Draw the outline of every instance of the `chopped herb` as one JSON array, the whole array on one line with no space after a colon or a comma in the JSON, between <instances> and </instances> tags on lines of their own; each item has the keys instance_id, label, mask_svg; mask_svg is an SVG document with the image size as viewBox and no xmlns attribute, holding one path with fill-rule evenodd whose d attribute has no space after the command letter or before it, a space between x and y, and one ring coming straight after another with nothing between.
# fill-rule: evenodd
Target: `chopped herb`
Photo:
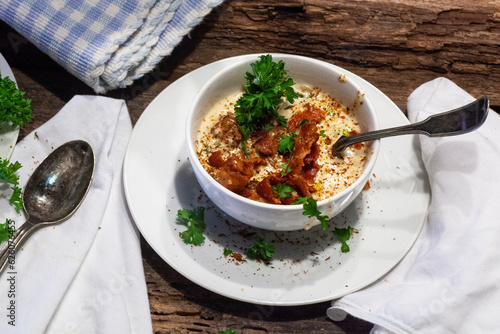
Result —
<instances>
[{"instance_id":1,"label":"chopped herb","mask_svg":"<svg viewBox=\"0 0 500 334\"><path fill-rule=\"evenodd\" d=\"M281 126L286 126L286 120L283 116L278 114L278 108L285 97L291 104L298 95L292 87L295 83L288 75L283 61L274 62L271 55L261 55L259 60L251 64L252 72L245 72L246 85L245 83L245 93L236 101L235 108L236 117L242 137L242 148L246 155L246 142L249 137L257 128L262 123L274 118Z\"/></svg>"},{"instance_id":2,"label":"chopped herb","mask_svg":"<svg viewBox=\"0 0 500 334\"><path fill-rule=\"evenodd\" d=\"M1 72L0 75L0 122L9 122L16 126L22 128L24 124L30 121L32 117L31 108L31 100L23 98L25 93L20 91L17 87L14 81L12 81L9 77L1 78Z\"/></svg>"},{"instance_id":3,"label":"chopped herb","mask_svg":"<svg viewBox=\"0 0 500 334\"><path fill-rule=\"evenodd\" d=\"M11 229L10 227L11 219L6 219L6 222L3 224L0 223L0 243L7 240L11 237L14 232L15 234L15 229Z\"/></svg>"},{"instance_id":4,"label":"chopped herb","mask_svg":"<svg viewBox=\"0 0 500 334\"><path fill-rule=\"evenodd\" d=\"M271 130L272 129L272 125L268 123L267 122L264 126L266 132Z\"/></svg>"},{"instance_id":5,"label":"chopped herb","mask_svg":"<svg viewBox=\"0 0 500 334\"><path fill-rule=\"evenodd\" d=\"M223 252L224 256L227 256L233 253L232 250L225 248L224 248Z\"/></svg>"},{"instance_id":6,"label":"chopped herb","mask_svg":"<svg viewBox=\"0 0 500 334\"><path fill-rule=\"evenodd\" d=\"M344 136L349 136L350 131L348 130L350 129L343 129L341 130L339 129L334 132L334 133L337 137Z\"/></svg>"},{"instance_id":7,"label":"chopped herb","mask_svg":"<svg viewBox=\"0 0 500 334\"><path fill-rule=\"evenodd\" d=\"M354 229L355 228L353 228L349 226L346 228L335 228L333 232L334 235L340 240L342 245L341 247L341 251L344 252L349 252L350 250L349 246L347 245L347 241L351 236Z\"/></svg>"},{"instance_id":8,"label":"chopped herb","mask_svg":"<svg viewBox=\"0 0 500 334\"><path fill-rule=\"evenodd\" d=\"M238 333L231 331L233 330L229 328L224 331L225 332L219 331L218 334L236 334Z\"/></svg>"},{"instance_id":9,"label":"chopped herb","mask_svg":"<svg viewBox=\"0 0 500 334\"><path fill-rule=\"evenodd\" d=\"M320 133L320 134L324 139L326 136L325 130L321 130Z\"/></svg>"},{"instance_id":10,"label":"chopped herb","mask_svg":"<svg viewBox=\"0 0 500 334\"><path fill-rule=\"evenodd\" d=\"M298 126L301 126L307 123L311 123L310 122L308 119L305 119L301 120L298 124Z\"/></svg>"},{"instance_id":11,"label":"chopped herb","mask_svg":"<svg viewBox=\"0 0 500 334\"><path fill-rule=\"evenodd\" d=\"M285 176L291 172L293 170L289 167L290 161L284 164L280 165L279 166L280 170L280 174L283 176Z\"/></svg>"},{"instance_id":12,"label":"chopped herb","mask_svg":"<svg viewBox=\"0 0 500 334\"><path fill-rule=\"evenodd\" d=\"M292 187L284 183L279 183L271 187L274 194L280 198L286 198L292 196L292 194L294 190Z\"/></svg>"},{"instance_id":13,"label":"chopped herb","mask_svg":"<svg viewBox=\"0 0 500 334\"><path fill-rule=\"evenodd\" d=\"M290 134L292 135L282 135L282 137L279 143L278 148L278 152L284 155L284 154L289 153L293 153L293 149L295 144L295 140L292 138L300 137L294 133Z\"/></svg>"},{"instance_id":14,"label":"chopped herb","mask_svg":"<svg viewBox=\"0 0 500 334\"><path fill-rule=\"evenodd\" d=\"M21 188L16 185L15 185L11 188L13 191L13 192L10 199L9 198L9 203L14 206L18 213L19 212L24 209L24 200L23 202L22 197L21 192L22 194L22 188Z\"/></svg>"},{"instance_id":15,"label":"chopped herb","mask_svg":"<svg viewBox=\"0 0 500 334\"><path fill-rule=\"evenodd\" d=\"M322 215L320 211L318 209L316 200L308 196L304 197L300 197L293 203L291 204L303 204L303 215L310 217L316 217L321 223L322 230L325 230L328 225L329 221L329 217L326 215Z\"/></svg>"},{"instance_id":16,"label":"chopped herb","mask_svg":"<svg viewBox=\"0 0 500 334\"><path fill-rule=\"evenodd\" d=\"M267 262L271 260L274 255L275 250L274 249L274 244L270 243L266 241L260 237L258 237L254 244L245 250L245 254L250 258L259 260L263 260Z\"/></svg>"},{"instance_id":17,"label":"chopped herb","mask_svg":"<svg viewBox=\"0 0 500 334\"><path fill-rule=\"evenodd\" d=\"M10 163L10 161L6 159L2 159L0 156L0 180L10 184L17 185L19 180L19 176L15 173L23 166L18 162Z\"/></svg>"},{"instance_id":18,"label":"chopped herb","mask_svg":"<svg viewBox=\"0 0 500 334\"><path fill-rule=\"evenodd\" d=\"M200 245L204 242L205 238L203 234L206 225L204 221L204 207L198 207L192 210L184 209L178 210L177 215L181 221L184 225L189 226L187 230L181 233L181 237L186 244Z\"/></svg>"},{"instance_id":19,"label":"chopped herb","mask_svg":"<svg viewBox=\"0 0 500 334\"><path fill-rule=\"evenodd\" d=\"M0 158L0 181L2 181L13 185L12 189L13 191L9 203L14 206L19 213L23 208L24 203L21 196L22 189L18 186L19 182L19 176L15 173L23 166L18 162L10 163L10 160Z\"/></svg>"}]
</instances>

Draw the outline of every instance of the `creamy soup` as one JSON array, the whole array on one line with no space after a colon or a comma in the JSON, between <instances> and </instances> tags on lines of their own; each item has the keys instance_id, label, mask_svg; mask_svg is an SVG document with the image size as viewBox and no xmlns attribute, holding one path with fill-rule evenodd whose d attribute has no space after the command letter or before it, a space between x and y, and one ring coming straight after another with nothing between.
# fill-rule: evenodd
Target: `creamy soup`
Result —
<instances>
[{"instance_id":1,"label":"creamy soup","mask_svg":"<svg viewBox=\"0 0 500 334\"><path fill-rule=\"evenodd\" d=\"M242 137L239 131L234 110L234 105L243 92L237 92L223 99L213 106L204 119L198 133L196 148L200 162L212 177L229 190L251 199L274 204L291 204L299 197L309 196L318 201L332 196L349 187L362 173L368 152L364 143L354 145L345 150L340 157L332 157L331 146L342 135L348 136L361 131L355 113L318 88L305 84L297 84L293 87L301 96L291 104L284 100L278 112L288 120L286 126L280 125L274 120L255 131L246 142L246 155L241 146ZM280 184L285 184L294 191L282 195L278 190Z\"/></svg>"}]
</instances>

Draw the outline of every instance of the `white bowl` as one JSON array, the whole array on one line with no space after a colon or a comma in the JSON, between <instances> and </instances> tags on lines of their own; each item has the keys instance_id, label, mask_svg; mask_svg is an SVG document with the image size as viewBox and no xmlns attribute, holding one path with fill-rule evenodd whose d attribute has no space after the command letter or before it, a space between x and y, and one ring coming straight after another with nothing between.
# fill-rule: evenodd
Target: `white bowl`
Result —
<instances>
[{"instance_id":1,"label":"white bowl","mask_svg":"<svg viewBox=\"0 0 500 334\"><path fill-rule=\"evenodd\" d=\"M196 177L202 188L209 198L222 210L230 216L246 224L263 229L287 231L304 229L308 229L320 222L315 218L309 218L303 215L303 205L278 205L259 202L245 198L232 192L221 185L209 175L200 162L196 154L195 141L203 118L211 107L223 98L234 92L245 84L244 73L251 70L250 64L259 59L254 59L246 60L227 67L215 75L201 88L191 105L186 122L186 136L189 158ZM318 87L337 100L348 106L356 105L356 115L363 132L376 130L379 128L375 110L368 98L347 74L326 62L300 56L280 54L273 56L273 61L283 60L289 76L296 82L305 82ZM343 211L359 194L369 179L379 151L379 141L375 140L368 145L368 157L362 174L351 186L339 193L324 200L318 201L318 208L323 215L327 215L331 218ZM359 103L361 98L363 103Z\"/></svg>"}]
</instances>

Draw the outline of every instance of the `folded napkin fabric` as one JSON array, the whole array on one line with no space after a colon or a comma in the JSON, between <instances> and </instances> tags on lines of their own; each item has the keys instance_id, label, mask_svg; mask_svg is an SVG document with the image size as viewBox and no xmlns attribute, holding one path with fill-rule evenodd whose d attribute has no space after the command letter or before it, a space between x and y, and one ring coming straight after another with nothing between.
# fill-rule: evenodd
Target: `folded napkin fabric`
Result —
<instances>
[{"instance_id":1,"label":"folded napkin fabric","mask_svg":"<svg viewBox=\"0 0 500 334\"><path fill-rule=\"evenodd\" d=\"M459 136L435 138L420 136L423 161L428 174L431 190L431 201L426 221L419 237L410 251L393 270L384 277L367 288L332 302L327 314L334 320L346 312L375 324L372 333L500 333L500 319L498 312L500 297L500 203L500 130L500 116L491 110L484 125L474 132ZM449 110L472 102L474 98L452 82L444 78L438 78L419 87L409 96L407 105L410 122L417 122L431 115Z\"/></svg>"},{"instance_id":2,"label":"folded napkin fabric","mask_svg":"<svg viewBox=\"0 0 500 334\"><path fill-rule=\"evenodd\" d=\"M0 333L152 333L152 328L138 232L127 210L122 184L122 164L126 148L132 129L130 118L124 101L102 97L88 96L76 96L54 117L16 145L11 161L19 161L23 166L19 171L21 185L25 184L29 176L46 155L67 141L79 139L88 141L93 147L96 163L92 185L83 203L73 216L61 224L39 230L27 239L16 252L14 278L16 296L6 298L10 285L7 279L11 276L7 270L0 274L0 291L5 296L0 299L2 319L0 323ZM9 319L3 315L13 301L15 305L15 327L8 323ZM18 227L24 222L25 216L12 217Z\"/></svg>"},{"instance_id":3,"label":"folded napkin fabric","mask_svg":"<svg viewBox=\"0 0 500 334\"><path fill-rule=\"evenodd\" d=\"M171 53L174 48L191 29L196 26L211 9L220 4L224 0L42 0L0 0L0 18L74 75L94 89L97 93L104 93L108 90L129 85L136 79L151 71L160 60Z\"/></svg>"}]
</instances>

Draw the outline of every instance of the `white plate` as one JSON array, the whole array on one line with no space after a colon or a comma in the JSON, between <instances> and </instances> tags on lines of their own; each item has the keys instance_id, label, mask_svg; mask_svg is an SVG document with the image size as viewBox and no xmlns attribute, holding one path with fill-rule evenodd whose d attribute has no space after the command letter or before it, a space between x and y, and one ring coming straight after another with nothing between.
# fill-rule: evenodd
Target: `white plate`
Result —
<instances>
[{"instance_id":1,"label":"white plate","mask_svg":"<svg viewBox=\"0 0 500 334\"><path fill-rule=\"evenodd\" d=\"M20 128L11 126L5 123L0 123L0 157L3 159L9 159L12 154L14 147L18 137L19 129ZM8 76L12 81L16 82L15 78L11 69L6 61L0 53L0 69L1 77L3 78Z\"/></svg>"},{"instance_id":2,"label":"white plate","mask_svg":"<svg viewBox=\"0 0 500 334\"><path fill-rule=\"evenodd\" d=\"M257 55L248 55L223 60L210 64L188 74L173 83L154 99L137 122L128 146L124 162L124 187L131 213L141 233L154 250L174 269L200 286L233 299L264 305L303 305L335 299L364 287L378 279L396 265L411 247L418 236L426 216L430 198L426 175L417 151L418 143L413 135L382 140L380 155L374 170L370 189L363 191L360 197L344 212L332 220L336 227L351 226L358 230L349 241L351 252L340 253L340 245L331 232L315 228L308 231L272 232L249 227L231 219L214 207L200 189L187 159L184 135L185 116L191 102L200 87L219 69L246 56L257 59ZM185 208L191 209L198 206L205 206L206 240L202 246L185 245L178 234L186 228L177 222L176 215L178 209ZM409 123L406 118L393 102L371 84L349 72L345 71L357 82L370 98L379 113L381 127L390 127ZM245 248L252 244L257 235L275 243L276 257L269 265L250 260L240 263L222 255L225 247L243 255Z\"/></svg>"}]
</instances>

